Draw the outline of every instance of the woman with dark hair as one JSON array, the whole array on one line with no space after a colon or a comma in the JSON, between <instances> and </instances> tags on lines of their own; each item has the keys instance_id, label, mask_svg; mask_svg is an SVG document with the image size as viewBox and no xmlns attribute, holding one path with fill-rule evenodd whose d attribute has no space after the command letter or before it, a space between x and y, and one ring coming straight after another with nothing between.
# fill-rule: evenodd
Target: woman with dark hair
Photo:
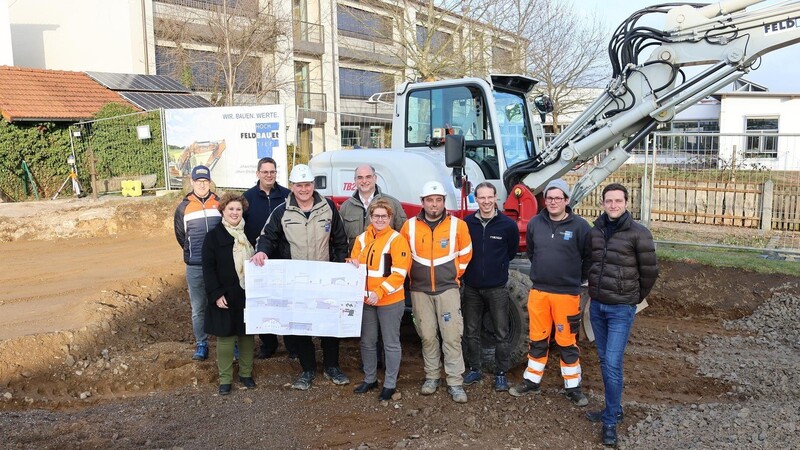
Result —
<instances>
[{"instance_id":1,"label":"woman with dark hair","mask_svg":"<svg viewBox=\"0 0 800 450\"><path fill-rule=\"evenodd\" d=\"M219 395L230 395L233 376L234 348L238 344L241 354L239 361L239 380L245 388L251 389L257 387L252 377L254 341L254 336L245 334L244 314L245 298L244 265L251 257L254 251L244 232L243 212L248 209L248 202L240 193L225 193L219 202L219 209L222 215L222 221L206 235L203 247L202 259L204 280L208 298L205 322L205 332L217 336L217 362L219 373Z\"/></svg>"},{"instance_id":2,"label":"woman with dark hair","mask_svg":"<svg viewBox=\"0 0 800 450\"><path fill-rule=\"evenodd\" d=\"M411 264L411 253L409 245L405 238L390 227L394 210L386 199L376 199L368 207L370 222L365 232L358 236L355 240L349 261L357 267L361 264L367 264L367 276L362 321L360 346L365 376L364 381L354 389L355 393L362 394L378 387L377 376L377 355L376 350L379 329L382 337L385 357L385 377L382 390L379 395L379 401L389 401L395 392L401 357L400 326L405 307L404 281Z\"/></svg>"}]
</instances>

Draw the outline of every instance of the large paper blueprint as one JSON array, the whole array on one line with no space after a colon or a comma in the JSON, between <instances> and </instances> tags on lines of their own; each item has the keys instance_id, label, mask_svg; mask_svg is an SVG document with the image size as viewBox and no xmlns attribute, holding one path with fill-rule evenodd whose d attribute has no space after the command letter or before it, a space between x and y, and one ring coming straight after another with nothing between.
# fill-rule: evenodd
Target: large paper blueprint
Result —
<instances>
[{"instance_id":1,"label":"large paper blueprint","mask_svg":"<svg viewBox=\"0 0 800 450\"><path fill-rule=\"evenodd\" d=\"M366 275L366 267L355 268L352 264L294 260L268 260L260 267L248 261L245 266L246 295L245 320L247 334L307 335L311 336L360 337L363 303Z\"/></svg>"}]
</instances>

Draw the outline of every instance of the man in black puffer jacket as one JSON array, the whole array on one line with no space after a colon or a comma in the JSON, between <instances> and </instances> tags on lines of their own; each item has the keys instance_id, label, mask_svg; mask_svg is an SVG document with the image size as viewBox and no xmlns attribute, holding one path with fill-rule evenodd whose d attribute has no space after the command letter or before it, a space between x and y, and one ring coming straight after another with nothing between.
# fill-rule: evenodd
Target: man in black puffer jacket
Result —
<instances>
[{"instance_id":1,"label":"man in black puffer jacket","mask_svg":"<svg viewBox=\"0 0 800 450\"><path fill-rule=\"evenodd\" d=\"M646 227L634 221L627 210L628 192L624 186L614 183L604 188L602 195L604 212L595 222L589 236L592 263L589 272L590 316L604 384L605 410L586 413L590 421L603 423L602 437L604 445L617 446L616 424L623 418L621 403L623 384L622 360L638 304L649 294L658 276L658 266L652 234Z\"/></svg>"}]
</instances>

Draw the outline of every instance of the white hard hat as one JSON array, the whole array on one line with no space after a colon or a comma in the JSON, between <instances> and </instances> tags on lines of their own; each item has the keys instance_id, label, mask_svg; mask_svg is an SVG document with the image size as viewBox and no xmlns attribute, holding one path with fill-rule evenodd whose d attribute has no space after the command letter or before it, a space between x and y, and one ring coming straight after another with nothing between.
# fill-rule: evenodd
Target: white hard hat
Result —
<instances>
[{"instance_id":1,"label":"white hard hat","mask_svg":"<svg viewBox=\"0 0 800 450\"><path fill-rule=\"evenodd\" d=\"M420 195L420 198L424 198L431 195L437 195L446 196L446 192L444 186L440 182L436 181L429 181L423 185Z\"/></svg>"},{"instance_id":2,"label":"white hard hat","mask_svg":"<svg viewBox=\"0 0 800 450\"><path fill-rule=\"evenodd\" d=\"M293 167L288 180L292 183L313 182L314 178L309 166L304 164L298 164Z\"/></svg>"}]
</instances>

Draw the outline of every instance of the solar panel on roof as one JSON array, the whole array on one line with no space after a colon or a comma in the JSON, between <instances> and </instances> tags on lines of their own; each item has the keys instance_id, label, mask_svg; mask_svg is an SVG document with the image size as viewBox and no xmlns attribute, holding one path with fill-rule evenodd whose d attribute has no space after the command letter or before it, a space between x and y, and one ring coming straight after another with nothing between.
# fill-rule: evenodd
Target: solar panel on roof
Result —
<instances>
[{"instance_id":1,"label":"solar panel on roof","mask_svg":"<svg viewBox=\"0 0 800 450\"><path fill-rule=\"evenodd\" d=\"M85 72L93 79L108 88L115 91L165 92L180 93L190 93L191 91L175 80L163 75L148 75L130 74L99 72Z\"/></svg>"},{"instance_id":2,"label":"solar panel on roof","mask_svg":"<svg viewBox=\"0 0 800 450\"><path fill-rule=\"evenodd\" d=\"M161 93L147 92L120 92L119 94L128 101L145 110L151 110L160 108L171 109L193 108L212 107L211 103L199 96L188 94Z\"/></svg>"}]
</instances>

